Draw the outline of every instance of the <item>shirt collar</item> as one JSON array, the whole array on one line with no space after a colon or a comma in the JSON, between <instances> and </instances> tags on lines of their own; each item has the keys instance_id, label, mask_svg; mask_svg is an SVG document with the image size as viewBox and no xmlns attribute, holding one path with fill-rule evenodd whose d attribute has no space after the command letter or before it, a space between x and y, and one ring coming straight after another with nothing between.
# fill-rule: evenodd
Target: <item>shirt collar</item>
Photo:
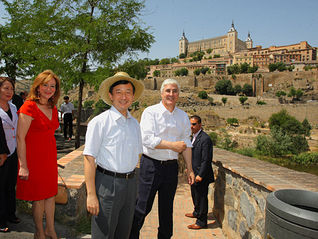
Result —
<instances>
[{"instance_id":1,"label":"shirt collar","mask_svg":"<svg viewBox=\"0 0 318 239\"><path fill-rule=\"evenodd\" d=\"M202 130L202 127L198 132L193 135L193 136L195 139Z\"/></svg>"},{"instance_id":2,"label":"shirt collar","mask_svg":"<svg viewBox=\"0 0 318 239\"><path fill-rule=\"evenodd\" d=\"M160 101L159 106L159 113L163 114L164 113L168 113L172 114L176 111L177 107L175 106L173 111L171 112L168 110L166 108L163 104L162 101Z\"/></svg>"},{"instance_id":3,"label":"shirt collar","mask_svg":"<svg viewBox=\"0 0 318 239\"><path fill-rule=\"evenodd\" d=\"M121 118L122 118L126 119L126 117L119 112L114 106L111 106L110 110L115 120L117 120ZM132 117L129 111L127 109L127 119L128 119Z\"/></svg>"}]
</instances>

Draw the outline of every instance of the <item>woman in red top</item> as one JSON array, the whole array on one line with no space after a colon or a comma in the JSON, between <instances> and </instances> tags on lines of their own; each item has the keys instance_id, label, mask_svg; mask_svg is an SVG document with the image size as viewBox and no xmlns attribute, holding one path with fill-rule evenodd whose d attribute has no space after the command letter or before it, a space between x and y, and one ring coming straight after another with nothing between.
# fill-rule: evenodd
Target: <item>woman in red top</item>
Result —
<instances>
[{"instance_id":1,"label":"woman in red top","mask_svg":"<svg viewBox=\"0 0 318 239\"><path fill-rule=\"evenodd\" d=\"M34 81L27 99L18 112L19 114L17 138L18 146L18 157L20 166L19 170L17 186L17 198L24 200L33 201L32 206L33 219L35 223L35 227L36 231L34 237L40 239L48 237L55 239L57 237L54 226L55 198L58 189L57 184L58 180L57 175L57 158L56 143L54 133L59 125L56 104L60 95L60 79L50 70L46 70L38 75ZM44 212L46 217L46 229L43 228L43 216Z\"/></svg>"}]
</instances>

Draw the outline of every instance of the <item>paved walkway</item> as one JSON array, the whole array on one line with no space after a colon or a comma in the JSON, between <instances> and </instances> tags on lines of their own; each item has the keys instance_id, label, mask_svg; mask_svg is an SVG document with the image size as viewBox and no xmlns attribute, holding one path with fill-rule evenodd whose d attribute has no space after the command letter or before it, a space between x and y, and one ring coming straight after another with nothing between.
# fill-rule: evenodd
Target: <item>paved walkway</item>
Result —
<instances>
[{"instance_id":1,"label":"paved walkway","mask_svg":"<svg viewBox=\"0 0 318 239\"><path fill-rule=\"evenodd\" d=\"M189 230L186 225L193 224L195 220L184 216L184 214L193 210L192 199L191 200L190 186L186 183L184 178L180 177L174 204L174 232L173 239L187 239L193 238L198 239L202 238L207 239L224 239L221 229L211 214L208 218L208 226L206 229L196 230ZM66 165L64 170L59 169L61 176L66 179L66 183L75 185L79 175L83 175L83 160L81 152L84 147L80 147L78 150L74 151L74 140L69 142L64 140L61 135L56 135L58 153L59 163ZM9 239L33 239L34 226L32 218L30 215L17 213L22 220L21 224L14 225L10 225L11 231L10 233L0 234L0 238ZM144 225L141 231L140 239L152 239L157 237L158 219L158 211L157 198L156 198L151 212L147 217ZM90 235L82 235L74 236L75 234L74 229L60 224L56 221L56 231L61 238L74 239L92 238ZM211 209L213 205L209 205Z\"/></svg>"}]
</instances>

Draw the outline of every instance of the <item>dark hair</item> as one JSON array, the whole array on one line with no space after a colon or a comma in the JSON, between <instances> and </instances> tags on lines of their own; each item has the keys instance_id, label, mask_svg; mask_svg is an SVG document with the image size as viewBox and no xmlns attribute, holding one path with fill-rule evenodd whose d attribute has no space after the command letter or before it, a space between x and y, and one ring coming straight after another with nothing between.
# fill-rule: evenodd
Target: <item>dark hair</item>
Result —
<instances>
[{"instance_id":1,"label":"dark hair","mask_svg":"<svg viewBox=\"0 0 318 239\"><path fill-rule=\"evenodd\" d=\"M13 87L14 91L15 89L15 82L12 78L8 77L0 77L0 88L4 82L7 81L11 83Z\"/></svg>"},{"instance_id":2,"label":"dark hair","mask_svg":"<svg viewBox=\"0 0 318 239\"><path fill-rule=\"evenodd\" d=\"M201 119L198 115L194 115L189 118L191 119L196 119L199 125L200 123L201 125Z\"/></svg>"},{"instance_id":3,"label":"dark hair","mask_svg":"<svg viewBox=\"0 0 318 239\"><path fill-rule=\"evenodd\" d=\"M64 96L63 99L65 100L69 100L69 96Z\"/></svg>"},{"instance_id":4,"label":"dark hair","mask_svg":"<svg viewBox=\"0 0 318 239\"><path fill-rule=\"evenodd\" d=\"M113 88L117 86L117 85L124 84L128 84L130 83L132 85L133 89L133 95L135 92L135 87L131 81L125 80L120 80L115 82L110 86L109 91L112 95Z\"/></svg>"},{"instance_id":5,"label":"dark hair","mask_svg":"<svg viewBox=\"0 0 318 239\"><path fill-rule=\"evenodd\" d=\"M22 93L21 91L19 95L22 97L23 95L27 95L26 94L23 90Z\"/></svg>"}]
</instances>

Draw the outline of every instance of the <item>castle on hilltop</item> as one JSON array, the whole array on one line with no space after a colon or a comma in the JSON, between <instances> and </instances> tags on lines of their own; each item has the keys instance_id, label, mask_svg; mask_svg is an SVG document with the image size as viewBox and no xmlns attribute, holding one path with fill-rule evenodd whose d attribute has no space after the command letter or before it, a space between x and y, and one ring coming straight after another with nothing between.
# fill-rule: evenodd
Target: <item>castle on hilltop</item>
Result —
<instances>
[{"instance_id":1,"label":"castle on hilltop","mask_svg":"<svg viewBox=\"0 0 318 239\"><path fill-rule=\"evenodd\" d=\"M183 33L179 42L179 62L165 65L156 65L150 66L150 70L147 75L147 79L154 76L154 72L160 72L160 77L174 77L176 71L185 68L188 70L188 75L193 75L196 70L208 67L210 75L218 75L227 74L227 67L236 64L240 65L241 64L246 63L253 67L257 66L258 72L269 72L268 66L273 63L281 62L288 66L293 66L293 71L302 71L304 67L309 65L314 66L318 66L317 55L317 47L313 47L306 41L302 41L299 43L282 46L271 46L263 49L261 45L253 46L253 41L249 32L247 38L245 41L238 38L238 34L233 21L232 24L226 35L216 37L212 38L189 42L184 32ZM204 56L199 60L194 58L195 53L199 53Z\"/></svg>"},{"instance_id":2,"label":"castle on hilltop","mask_svg":"<svg viewBox=\"0 0 318 239\"><path fill-rule=\"evenodd\" d=\"M217 54L223 56L228 54L232 54L244 50L253 48L253 42L251 38L249 32L246 41L243 41L238 38L238 33L234 26L234 22L232 22L232 25L226 35L221 36L213 38L196 41L192 42L188 42L184 32L179 42L179 55L183 53L186 57L192 53L199 51L206 51L211 50L212 54Z\"/></svg>"}]
</instances>

